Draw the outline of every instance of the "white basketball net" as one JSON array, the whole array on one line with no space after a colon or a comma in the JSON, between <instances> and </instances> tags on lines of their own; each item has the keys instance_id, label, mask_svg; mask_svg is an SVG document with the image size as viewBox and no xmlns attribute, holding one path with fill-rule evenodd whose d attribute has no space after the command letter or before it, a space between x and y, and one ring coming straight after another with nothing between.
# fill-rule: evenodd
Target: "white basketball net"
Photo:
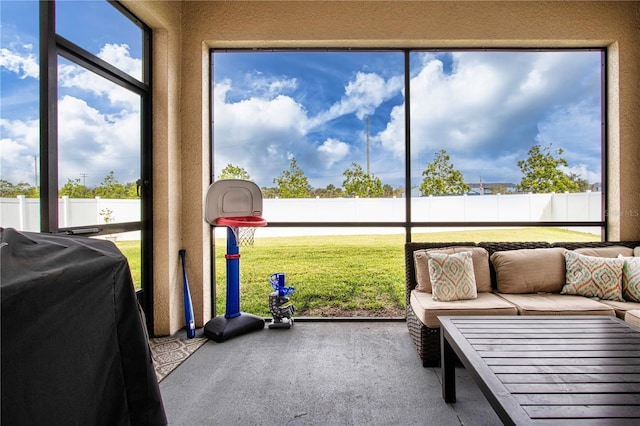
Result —
<instances>
[{"instance_id":1,"label":"white basketball net","mask_svg":"<svg viewBox=\"0 0 640 426\"><path fill-rule=\"evenodd\" d=\"M254 245L254 237L256 229L255 227L240 227L232 226L230 227L234 234L236 238L236 245L239 247L250 247Z\"/></svg>"}]
</instances>

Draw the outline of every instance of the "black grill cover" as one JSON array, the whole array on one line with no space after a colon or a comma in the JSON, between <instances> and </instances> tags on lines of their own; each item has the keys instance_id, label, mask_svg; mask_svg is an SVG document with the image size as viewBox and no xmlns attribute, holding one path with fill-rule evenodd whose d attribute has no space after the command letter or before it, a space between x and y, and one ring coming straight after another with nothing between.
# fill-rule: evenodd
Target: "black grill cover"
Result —
<instances>
[{"instance_id":1,"label":"black grill cover","mask_svg":"<svg viewBox=\"0 0 640 426\"><path fill-rule=\"evenodd\" d=\"M112 242L88 238L32 233L0 228L0 281L1 317L1 424L13 425L163 425L167 422L158 386L127 260Z\"/></svg>"}]
</instances>

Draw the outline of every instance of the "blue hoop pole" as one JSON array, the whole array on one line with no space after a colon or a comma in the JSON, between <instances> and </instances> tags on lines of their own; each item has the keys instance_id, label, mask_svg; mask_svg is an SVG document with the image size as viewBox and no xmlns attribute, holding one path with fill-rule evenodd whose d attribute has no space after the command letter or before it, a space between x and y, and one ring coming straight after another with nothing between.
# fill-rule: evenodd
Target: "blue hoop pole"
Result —
<instances>
[{"instance_id":1,"label":"blue hoop pole","mask_svg":"<svg viewBox=\"0 0 640 426\"><path fill-rule=\"evenodd\" d=\"M226 299L226 307L225 318L232 318L240 316L240 293L239 289L240 283L239 265L240 255L235 234L231 227L227 227L227 246L226 265L227 272Z\"/></svg>"}]
</instances>

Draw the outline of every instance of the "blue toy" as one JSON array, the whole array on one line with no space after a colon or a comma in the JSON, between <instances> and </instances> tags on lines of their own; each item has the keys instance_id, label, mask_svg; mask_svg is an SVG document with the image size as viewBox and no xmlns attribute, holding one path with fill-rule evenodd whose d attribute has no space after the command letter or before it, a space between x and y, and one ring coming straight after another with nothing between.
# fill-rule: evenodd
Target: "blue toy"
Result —
<instances>
[{"instance_id":1,"label":"blue toy","mask_svg":"<svg viewBox=\"0 0 640 426\"><path fill-rule=\"evenodd\" d=\"M292 317L295 311L293 304L286 304L290 301L287 296L291 295L295 291L295 287L285 287L285 273L274 273L269 276L269 281L274 290L269 296L269 305L270 311L273 317L272 322L267 326L271 329L288 329L293 325L294 321Z\"/></svg>"}]
</instances>

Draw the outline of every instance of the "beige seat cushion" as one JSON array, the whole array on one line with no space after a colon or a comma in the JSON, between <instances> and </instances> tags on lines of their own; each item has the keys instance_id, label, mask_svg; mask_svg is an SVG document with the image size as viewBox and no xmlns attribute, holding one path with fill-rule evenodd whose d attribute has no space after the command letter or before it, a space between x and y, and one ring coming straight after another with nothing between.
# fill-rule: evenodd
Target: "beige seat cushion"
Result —
<instances>
[{"instance_id":1,"label":"beige seat cushion","mask_svg":"<svg viewBox=\"0 0 640 426\"><path fill-rule=\"evenodd\" d=\"M520 315L605 315L614 316L615 314L613 307L596 300L581 296L553 294L508 294L498 293L499 296L516 306Z\"/></svg>"},{"instance_id":2,"label":"beige seat cushion","mask_svg":"<svg viewBox=\"0 0 640 426\"><path fill-rule=\"evenodd\" d=\"M623 301L625 302L606 300L600 300L600 302L612 307L615 311L617 317L621 319L625 319L625 314L627 311L636 310L640 311L640 303L636 302L631 302Z\"/></svg>"},{"instance_id":3,"label":"beige seat cushion","mask_svg":"<svg viewBox=\"0 0 640 426\"><path fill-rule=\"evenodd\" d=\"M527 249L499 251L492 254L490 258L496 272L497 289L498 293L518 294L543 292L548 293L559 293L565 283L566 272L564 252L565 248L551 248Z\"/></svg>"},{"instance_id":4,"label":"beige seat cushion","mask_svg":"<svg viewBox=\"0 0 640 426\"><path fill-rule=\"evenodd\" d=\"M418 319L429 328L440 328L440 323L437 316L472 315L517 315L517 309L510 303L492 293L478 293L477 298L470 300L462 300L446 302L433 300L431 293L427 293L414 290L411 292L410 303L412 308Z\"/></svg>"},{"instance_id":5,"label":"beige seat cushion","mask_svg":"<svg viewBox=\"0 0 640 426\"><path fill-rule=\"evenodd\" d=\"M621 255L625 257L630 257L634 255L634 250L630 248L623 246L611 246L607 247L583 248L576 249L573 251L584 255L596 257L615 258Z\"/></svg>"},{"instance_id":6,"label":"beige seat cushion","mask_svg":"<svg viewBox=\"0 0 640 426\"><path fill-rule=\"evenodd\" d=\"M629 322L629 323L638 327L640 327L640 310L633 310L631 311L627 311L625 315L625 321Z\"/></svg>"},{"instance_id":7,"label":"beige seat cushion","mask_svg":"<svg viewBox=\"0 0 640 426\"><path fill-rule=\"evenodd\" d=\"M433 292L429 274L428 259L426 252L431 251L453 254L465 251L471 251L476 287L478 293L492 291L489 264L489 257L486 249L479 247L456 246L452 247L434 249L418 250L414 251L414 257L416 280L417 285L416 290L429 293Z\"/></svg>"}]
</instances>

